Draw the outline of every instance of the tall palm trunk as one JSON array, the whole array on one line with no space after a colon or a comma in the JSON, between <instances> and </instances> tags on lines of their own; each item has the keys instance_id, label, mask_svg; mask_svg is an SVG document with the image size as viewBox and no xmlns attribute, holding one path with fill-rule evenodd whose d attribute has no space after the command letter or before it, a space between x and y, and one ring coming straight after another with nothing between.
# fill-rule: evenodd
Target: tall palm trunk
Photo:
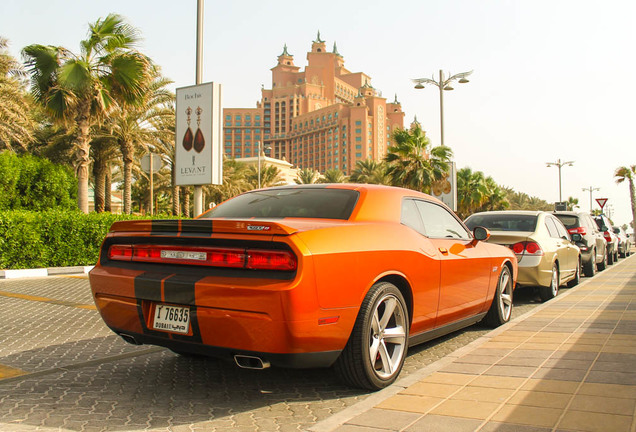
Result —
<instances>
[{"instance_id":1,"label":"tall palm trunk","mask_svg":"<svg viewBox=\"0 0 636 432\"><path fill-rule=\"evenodd\" d=\"M185 217L189 217L189 206L190 208L189 200L190 196L188 187L183 187L184 203L183 214Z\"/></svg>"},{"instance_id":2,"label":"tall palm trunk","mask_svg":"<svg viewBox=\"0 0 636 432\"><path fill-rule=\"evenodd\" d=\"M107 163L107 167L105 175L105 183L104 187L105 189L104 202L105 200L104 210L107 212L112 212L112 195L111 191L112 183L112 175L111 170L110 163Z\"/></svg>"},{"instance_id":3,"label":"tall palm trunk","mask_svg":"<svg viewBox=\"0 0 636 432\"><path fill-rule=\"evenodd\" d=\"M105 164L100 158L96 158L93 165L94 189L94 210L99 213L103 212L105 208L105 191L106 169Z\"/></svg>"},{"instance_id":4,"label":"tall palm trunk","mask_svg":"<svg viewBox=\"0 0 636 432\"><path fill-rule=\"evenodd\" d=\"M90 134L89 111L90 107L87 102L83 102L82 108L76 118L76 122L78 127L76 158L76 170L78 182L78 206L81 211L85 213L89 213L88 192L89 169L90 161Z\"/></svg>"},{"instance_id":5,"label":"tall palm trunk","mask_svg":"<svg viewBox=\"0 0 636 432\"><path fill-rule=\"evenodd\" d=\"M180 187L176 185L176 180L175 182L176 173L173 165L172 174L172 214L175 216L180 216Z\"/></svg>"},{"instance_id":6,"label":"tall palm trunk","mask_svg":"<svg viewBox=\"0 0 636 432\"><path fill-rule=\"evenodd\" d=\"M131 202L132 200L131 192L133 159L133 144L127 141L120 142L120 147L123 159L124 187L123 199L124 201L124 214L130 214L132 210Z\"/></svg>"}]
</instances>

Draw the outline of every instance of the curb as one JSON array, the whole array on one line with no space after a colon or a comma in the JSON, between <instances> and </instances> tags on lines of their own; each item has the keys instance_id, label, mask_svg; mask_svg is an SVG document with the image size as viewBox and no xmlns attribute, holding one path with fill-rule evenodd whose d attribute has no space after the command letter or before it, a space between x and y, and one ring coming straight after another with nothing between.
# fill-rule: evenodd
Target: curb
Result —
<instances>
[{"instance_id":1,"label":"curb","mask_svg":"<svg viewBox=\"0 0 636 432\"><path fill-rule=\"evenodd\" d=\"M27 269L4 270L0 270L0 279L13 279L35 277L41 277L62 275L75 274L87 274L95 266L72 266L68 267L55 267L49 268Z\"/></svg>"}]
</instances>

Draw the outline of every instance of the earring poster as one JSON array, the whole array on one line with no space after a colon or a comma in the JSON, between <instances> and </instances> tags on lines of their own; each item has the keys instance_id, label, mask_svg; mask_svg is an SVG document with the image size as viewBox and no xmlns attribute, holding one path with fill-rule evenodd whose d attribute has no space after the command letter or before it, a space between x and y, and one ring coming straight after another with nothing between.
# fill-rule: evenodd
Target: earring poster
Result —
<instances>
[{"instance_id":1,"label":"earring poster","mask_svg":"<svg viewBox=\"0 0 636 432\"><path fill-rule=\"evenodd\" d=\"M444 174L441 180L434 182L431 189L433 196L439 199L454 211L457 211L457 184L456 163L451 161L449 172Z\"/></svg>"},{"instance_id":2,"label":"earring poster","mask_svg":"<svg viewBox=\"0 0 636 432\"><path fill-rule=\"evenodd\" d=\"M176 173L176 185L180 186L191 185L222 184L222 167L223 159L221 142L222 138L222 122L221 85L216 83L207 83L176 89L175 165Z\"/></svg>"}]
</instances>

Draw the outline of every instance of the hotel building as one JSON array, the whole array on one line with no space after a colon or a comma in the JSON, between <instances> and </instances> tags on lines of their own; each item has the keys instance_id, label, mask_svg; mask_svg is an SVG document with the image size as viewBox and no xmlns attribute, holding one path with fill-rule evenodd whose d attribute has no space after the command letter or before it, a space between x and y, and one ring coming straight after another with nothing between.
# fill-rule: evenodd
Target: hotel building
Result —
<instances>
[{"instance_id":1,"label":"hotel building","mask_svg":"<svg viewBox=\"0 0 636 432\"><path fill-rule=\"evenodd\" d=\"M398 101L388 102L370 85L371 77L363 72L351 72L344 67L344 59L338 52L335 42L331 52L327 51L319 32L307 57L308 63L303 72L294 63L294 59L285 46L272 70L272 89L261 88L261 100L255 108L224 108L224 152L227 157L242 158L257 156L259 146L263 148L267 156L285 160L299 168L311 168L322 173L330 169L338 169L349 175L358 160L371 159L381 161L386 154L391 132L398 127L403 127L404 114Z\"/></svg>"}]
</instances>

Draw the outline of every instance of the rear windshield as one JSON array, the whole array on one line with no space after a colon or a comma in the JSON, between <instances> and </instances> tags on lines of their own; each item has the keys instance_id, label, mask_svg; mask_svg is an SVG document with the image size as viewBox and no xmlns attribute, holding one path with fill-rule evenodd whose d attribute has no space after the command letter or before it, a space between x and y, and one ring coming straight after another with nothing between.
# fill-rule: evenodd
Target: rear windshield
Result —
<instances>
[{"instance_id":1,"label":"rear windshield","mask_svg":"<svg viewBox=\"0 0 636 432\"><path fill-rule=\"evenodd\" d=\"M282 188L245 193L221 204L205 213L202 218L283 218L287 217L304 218L337 219L347 220L351 215L358 199L359 195L357 191L341 189L330 189L324 188L308 189Z\"/></svg>"},{"instance_id":2,"label":"rear windshield","mask_svg":"<svg viewBox=\"0 0 636 432\"><path fill-rule=\"evenodd\" d=\"M564 224L566 228L574 228L579 227L579 220L577 216L559 214L555 214L556 217Z\"/></svg>"},{"instance_id":3,"label":"rear windshield","mask_svg":"<svg viewBox=\"0 0 636 432\"><path fill-rule=\"evenodd\" d=\"M472 230L478 226L482 226L492 231L514 231L535 232L538 216L534 215L504 214L477 214L469 217L465 223Z\"/></svg>"}]
</instances>

